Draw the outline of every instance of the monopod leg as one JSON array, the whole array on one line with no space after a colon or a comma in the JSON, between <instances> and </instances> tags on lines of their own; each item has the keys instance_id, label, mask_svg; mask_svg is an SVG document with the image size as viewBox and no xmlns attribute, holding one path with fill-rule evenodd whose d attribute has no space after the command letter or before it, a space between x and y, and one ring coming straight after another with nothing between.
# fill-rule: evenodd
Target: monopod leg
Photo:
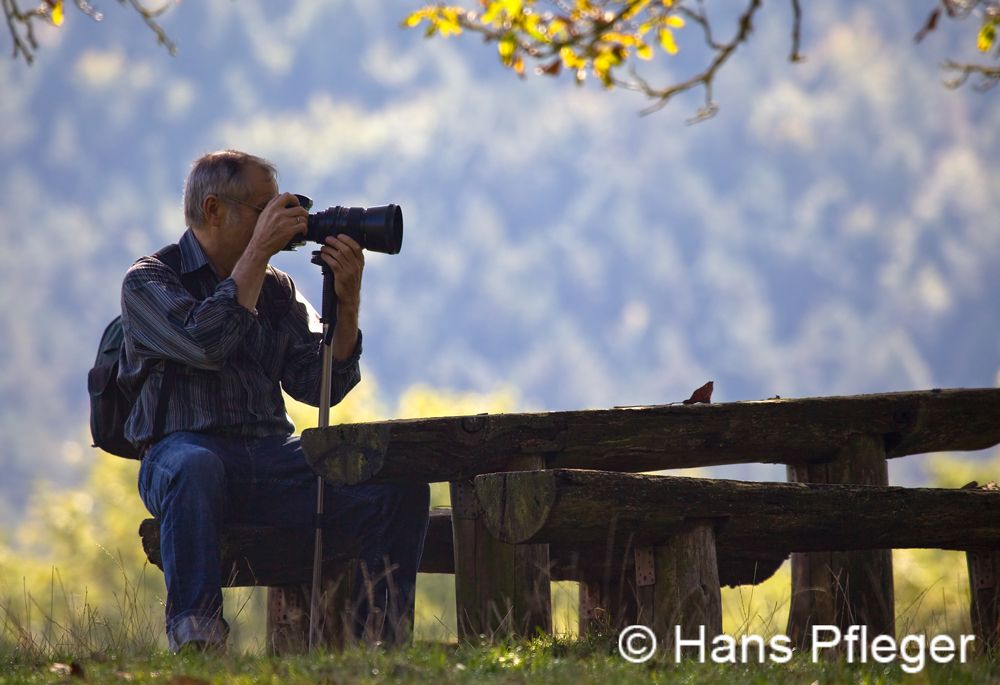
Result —
<instances>
[{"instance_id":1,"label":"monopod leg","mask_svg":"<svg viewBox=\"0 0 1000 685\"><path fill-rule=\"evenodd\" d=\"M319 257L319 252L313 252L313 263L318 263L322 268L324 278L322 310L323 334L322 357L318 426L323 429L329 426L332 362L332 336L336 321L337 300L334 285L334 273ZM317 501L315 521L315 539L310 612L309 652L313 652L320 645L322 628L319 615L319 602L322 572L323 539L322 530L323 523L325 482L323 476L317 476Z\"/></svg>"}]
</instances>

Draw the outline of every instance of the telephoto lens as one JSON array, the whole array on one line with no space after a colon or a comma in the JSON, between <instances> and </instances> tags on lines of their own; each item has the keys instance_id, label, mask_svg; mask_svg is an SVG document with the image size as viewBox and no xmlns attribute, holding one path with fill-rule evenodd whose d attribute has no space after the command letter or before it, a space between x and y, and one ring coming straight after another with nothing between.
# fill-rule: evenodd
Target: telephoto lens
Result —
<instances>
[{"instance_id":1,"label":"telephoto lens","mask_svg":"<svg viewBox=\"0 0 1000 685\"><path fill-rule=\"evenodd\" d=\"M403 221L401 208L396 204L366 208L335 206L308 216L306 233L295 236L284 249L292 250L305 245L307 241L325 244L326 237L346 234L356 241L363 249L386 254L398 254L401 248L403 233ZM302 195L295 195L301 206L310 209L313 203L311 199Z\"/></svg>"}]
</instances>

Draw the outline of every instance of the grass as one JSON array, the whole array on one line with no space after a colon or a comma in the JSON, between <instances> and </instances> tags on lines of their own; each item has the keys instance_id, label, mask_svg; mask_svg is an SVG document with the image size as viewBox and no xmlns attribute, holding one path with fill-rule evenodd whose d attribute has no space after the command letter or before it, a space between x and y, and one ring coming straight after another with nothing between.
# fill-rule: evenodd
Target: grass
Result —
<instances>
[{"instance_id":1,"label":"grass","mask_svg":"<svg viewBox=\"0 0 1000 685\"><path fill-rule=\"evenodd\" d=\"M662 653L646 664L630 664L618 655L616 633L577 639L575 584L553 584L553 616L557 637L528 640L501 639L480 644L456 644L454 609L454 582L451 576L419 576L415 646L387 653L355 647L337 654L276 658L263 654L264 591L236 588L225 592L225 613L232 626L230 654L173 656L165 651L162 575L155 567L143 572L144 555L134 542L136 523L145 515L134 491L135 477L124 460L107 458L93 477L91 523L86 524L87 500L62 493L39 501L31 527L23 531L24 548L52 541L60 543L36 561L0 544L0 683L76 683L70 666L75 662L88 683L171 683L175 685L210 683L355 683L378 682L431 683L525 682L790 683L807 685L833 683L1000 683L1000 666L987 658L967 664L929 665L920 673L908 676L899 665L850 664L840 661L812 663L808 655L799 655L787 664L722 665L685 660L678 664ZM955 634L969 633L968 583L963 554L936 550L894 551L897 633ZM730 636L760 635L767 639L786 630L790 584L787 566L763 584L723 590L724 631ZM95 544L107 540L133 541L111 555ZM49 565L56 560L67 570L65 580ZM438 485L436 503L446 503L444 489Z\"/></svg>"},{"instance_id":2,"label":"grass","mask_svg":"<svg viewBox=\"0 0 1000 685\"><path fill-rule=\"evenodd\" d=\"M630 682L731 684L800 683L807 685L831 683L988 683L1000 680L1000 669L994 661L980 661L963 665L930 665L920 673L908 676L898 665L848 664L841 660L813 663L804 654L785 664L720 665L687 660L676 663L664 654L638 666L618 657L615 643L604 639L575 640L541 637L528 641L473 645L454 645L420 642L408 648L388 652L355 647L339 653L277 658L254 654L173 656L158 650L129 656L52 654L45 658L10 658L9 653L0 657L0 683L56 683L77 682L70 674L74 670L89 683L169 683L173 685L199 685L203 683L314 683L331 684L396 682L403 683L581 683Z\"/></svg>"},{"instance_id":3,"label":"grass","mask_svg":"<svg viewBox=\"0 0 1000 685\"><path fill-rule=\"evenodd\" d=\"M928 664L920 673L906 674L900 664L850 664L841 659L812 661L810 654L797 654L789 663L705 664L689 657L675 663L672 653L658 652L648 663L634 664L619 656L616 632L578 637L567 631L555 637L481 639L476 645L456 640L445 627L442 641L417 640L410 648L389 651L357 645L338 653L277 657L266 655L258 639L235 639L228 655L187 654L174 657L163 648L161 607L149 608L141 577L131 584L122 572L123 586L107 616L64 590L58 574L53 571L48 594L39 600L23 589L20 597L0 601L0 683L166 683L170 685L201 685L208 683L314 683L344 685L351 683L615 683L718 684L785 683L819 685L830 683L1000 683L1000 662L983 657L964 664ZM755 634L767 637L783 632L788 580L780 574L766 584L728 591L726 633L735 636ZM246 594L227 598L235 627L240 624L238 617L254 600ZM571 625L575 609L565 600L561 600L562 626ZM899 624L914 630L913 617L902 617ZM559 594L571 595L570 587L558 589ZM436 590L446 596L448 582Z\"/></svg>"}]
</instances>

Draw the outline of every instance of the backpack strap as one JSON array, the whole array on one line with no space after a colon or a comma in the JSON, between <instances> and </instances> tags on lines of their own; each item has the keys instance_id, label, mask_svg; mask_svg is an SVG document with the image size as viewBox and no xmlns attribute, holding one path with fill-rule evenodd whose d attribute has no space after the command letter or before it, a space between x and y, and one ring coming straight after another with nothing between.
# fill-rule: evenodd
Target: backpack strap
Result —
<instances>
[{"instance_id":1,"label":"backpack strap","mask_svg":"<svg viewBox=\"0 0 1000 685\"><path fill-rule=\"evenodd\" d=\"M197 300L204 299L199 296L199 290L197 281L192 274L186 274L182 272L182 265L179 245L175 244L171 244L162 248L151 256L160 261L168 266L176 273L185 289Z\"/></svg>"},{"instance_id":2,"label":"backpack strap","mask_svg":"<svg viewBox=\"0 0 1000 685\"><path fill-rule=\"evenodd\" d=\"M290 310L292 306L292 300L287 293L292 290L291 279L285 274L278 271L269 265L262 286L262 294L266 294L269 302L275 306L266 310L265 315L272 329L277 331L281 321Z\"/></svg>"}]
</instances>

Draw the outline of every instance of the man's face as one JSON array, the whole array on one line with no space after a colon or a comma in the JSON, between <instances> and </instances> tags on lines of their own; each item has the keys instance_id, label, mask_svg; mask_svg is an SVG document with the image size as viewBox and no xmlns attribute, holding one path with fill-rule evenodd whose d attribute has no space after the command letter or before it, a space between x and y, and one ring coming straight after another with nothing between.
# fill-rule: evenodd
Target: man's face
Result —
<instances>
[{"instance_id":1,"label":"man's face","mask_svg":"<svg viewBox=\"0 0 1000 685\"><path fill-rule=\"evenodd\" d=\"M256 165L250 165L247 170L247 175L251 182L251 193L246 202L257 207L264 208L278 193L278 187L276 181L262 168ZM232 229L233 240L238 240L243 248L249 244L261 212L246 205L237 203L237 220Z\"/></svg>"}]
</instances>

